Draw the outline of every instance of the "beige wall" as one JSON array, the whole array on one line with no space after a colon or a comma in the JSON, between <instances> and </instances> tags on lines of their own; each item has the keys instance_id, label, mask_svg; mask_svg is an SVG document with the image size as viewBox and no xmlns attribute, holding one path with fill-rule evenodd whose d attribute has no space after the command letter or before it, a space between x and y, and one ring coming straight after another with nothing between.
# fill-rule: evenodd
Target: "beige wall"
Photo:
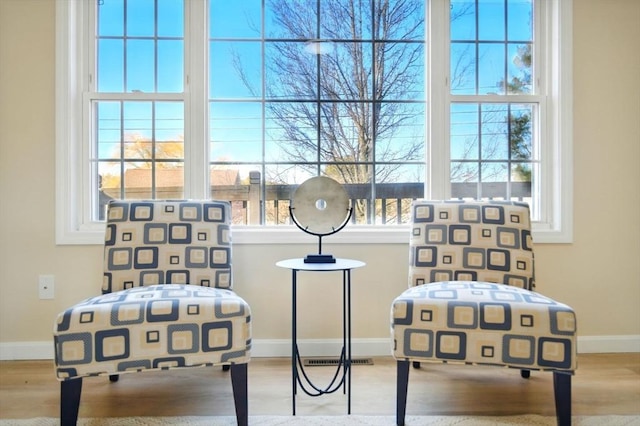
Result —
<instances>
[{"instance_id":1,"label":"beige wall","mask_svg":"<svg viewBox=\"0 0 640 426\"><path fill-rule=\"evenodd\" d=\"M538 290L573 306L578 314L581 337L640 335L640 53L640 0L574 0L574 243L537 245ZM54 71L55 8L53 0L0 0L0 347L19 342L49 342L55 315L73 302L99 292L101 271L101 246L55 246L54 231L55 184ZM285 339L289 337L290 299L289 273L274 266L275 261L311 251L310 247L243 245L235 247L236 290L253 306L254 339ZM354 272L354 338L388 338L388 313L391 300L406 287L407 248L402 245L338 245L329 249L339 256L362 258L369 266ZM321 309L336 310L330 299L337 286L323 286L312 276L303 279L316 282L301 291L301 311L311 314ZM303 338L335 338L335 328L319 321L308 321L301 328ZM54 274L56 278L55 300L38 300L37 279L39 274Z\"/></svg>"}]
</instances>

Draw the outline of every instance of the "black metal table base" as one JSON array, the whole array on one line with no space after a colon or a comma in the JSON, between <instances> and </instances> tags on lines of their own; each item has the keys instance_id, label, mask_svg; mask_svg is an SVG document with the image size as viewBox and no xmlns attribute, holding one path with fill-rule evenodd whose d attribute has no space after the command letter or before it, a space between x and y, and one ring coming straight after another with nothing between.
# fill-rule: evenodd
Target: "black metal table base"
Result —
<instances>
[{"instance_id":1,"label":"black metal table base","mask_svg":"<svg viewBox=\"0 0 640 426\"><path fill-rule=\"evenodd\" d=\"M296 415L296 398L298 386L309 396L316 397L335 392L341 388L347 396L347 414L351 414L351 291L351 269L343 269L343 298L342 302L343 314L343 344L335 374L327 386L323 388L313 384L310 378L304 369L297 342L297 269L292 269L292 380L292 407L293 415Z\"/></svg>"},{"instance_id":2,"label":"black metal table base","mask_svg":"<svg viewBox=\"0 0 640 426\"><path fill-rule=\"evenodd\" d=\"M342 388L344 393L346 393L345 387L347 372L350 367L350 363L345 358L345 350L343 347L335 373L328 385L324 389L318 387L312 383L304 368L299 352L297 350L297 382L301 389L308 395L314 397L333 393Z\"/></svg>"}]
</instances>

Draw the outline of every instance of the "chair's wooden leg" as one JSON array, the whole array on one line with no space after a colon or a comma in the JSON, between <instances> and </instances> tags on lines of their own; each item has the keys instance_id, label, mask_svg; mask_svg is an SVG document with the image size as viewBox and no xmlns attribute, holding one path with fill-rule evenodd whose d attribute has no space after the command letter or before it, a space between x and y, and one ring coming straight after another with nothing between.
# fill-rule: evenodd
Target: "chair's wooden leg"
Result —
<instances>
[{"instance_id":1,"label":"chair's wooden leg","mask_svg":"<svg viewBox=\"0 0 640 426\"><path fill-rule=\"evenodd\" d=\"M242 364L232 364L230 370L232 385L235 407L237 422L238 426L248 426L248 396L247 373L247 363Z\"/></svg>"},{"instance_id":2,"label":"chair's wooden leg","mask_svg":"<svg viewBox=\"0 0 640 426\"><path fill-rule=\"evenodd\" d=\"M82 378L78 378L61 382L60 421L61 426L75 426L77 422L82 386Z\"/></svg>"},{"instance_id":3,"label":"chair's wooden leg","mask_svg":"<svg viewBox=\"0 0 640 426\"><path fill-rule=\"evenodd\" d=\"M554 372L553 377L557 422L558 426L571 426L571 375L558 372Z\"/></svg>"},{"instance_id":4,"label":"chair's wooden leg","mask_svg":"<svg viewBox=\"0 0 640 426\"><path fill-rule=\"evenodd\" d=\"M396 413L396 422L397 426L405 426L405 419L407 395L409 371L409 361L403 361L397 360L397 390Z\"/></svg>"}]
</instances>

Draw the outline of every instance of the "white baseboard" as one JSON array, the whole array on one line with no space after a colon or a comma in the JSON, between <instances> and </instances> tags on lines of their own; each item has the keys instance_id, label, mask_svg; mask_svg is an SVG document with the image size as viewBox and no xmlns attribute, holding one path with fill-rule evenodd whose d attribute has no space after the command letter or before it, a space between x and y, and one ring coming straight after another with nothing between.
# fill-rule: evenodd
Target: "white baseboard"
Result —
<instances>
[{"instance_id":1,"label":"white baseboard","mask_svg":"<svg viewBox=\"0 0 640 426\"><path fill-rule=\"evenodd\" d=\"M54 351L53 338L51 341L39 342L14 342L0 343L0 361L13 360L44 360L49 359L53 360L54 356Z\"/></svg>"},{"instance_id":2,"label":"white baseboard","mask_svg":"<svg viewBox=\"0 0 640 426\"><path fill-rule=\"evenodd\" d=\"M640 335L615 335L611 336L578 336L578 353L615 353L640 352Z\"/></svg>"},{"instance_id":3,"label":"white baseboard","mask_svg":"<svg viewBox=\"0 0 640 426\"><path fill-rule=\"evenodd\" d=\"M578 336L578 353L615 353L640 352L640 335L616 335L612 336ZM0 361L13 360L42 360L53 359L54 350L52 340L42 342L12 342L0 343ZM301 339L298 343L300 353L304 356L322 357L327 356L338 356L342 345L342 339ZM389 338L377 338L359 339L353 338L352 343L352 357L391 356L391 344ZM252 357L291 357L291 344L289 339L255 339L253 342Z\"/></svg>"}]
</instances>

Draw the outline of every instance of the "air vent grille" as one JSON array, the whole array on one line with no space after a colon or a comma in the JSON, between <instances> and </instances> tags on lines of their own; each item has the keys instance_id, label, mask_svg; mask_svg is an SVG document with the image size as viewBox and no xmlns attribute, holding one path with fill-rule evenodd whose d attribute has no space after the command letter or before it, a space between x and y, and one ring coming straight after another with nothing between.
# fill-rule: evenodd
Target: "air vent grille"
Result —
<instances>
[{"instance_id":1,"label":"air vent grille","mask_svg":"<svg viewBox=\"0 0 640 426\"><path fill-rule=\"evenodd\" d=\"M340 362L340 358L303 358L303 366L337 366ZM355 358L351 360L351 365L373 365L373 358Z\"/></svg>"}]
</instances>

